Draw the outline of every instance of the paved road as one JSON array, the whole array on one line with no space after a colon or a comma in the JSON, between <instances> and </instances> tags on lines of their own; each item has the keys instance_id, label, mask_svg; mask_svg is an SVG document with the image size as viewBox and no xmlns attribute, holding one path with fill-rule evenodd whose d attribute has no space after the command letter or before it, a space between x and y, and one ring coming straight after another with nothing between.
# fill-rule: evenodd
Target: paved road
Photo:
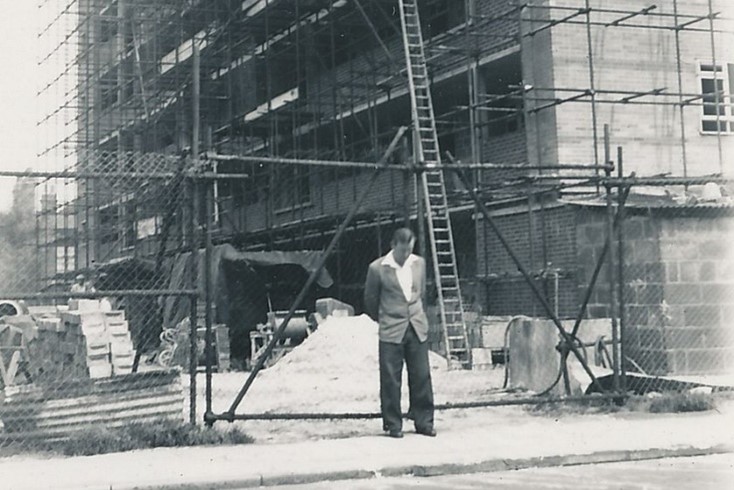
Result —
<instances>
[{"instance_id":1,"label":"paved road","mask_svg":"<svg viewBox=\"0 0 734 490\"><path fill-rule=\"evenodd\" d=\"M334 490L348 488L354 490L410 490L414 489L429 490L525 489L659 490L721 490L734 489L734 454L684 458L674 458L624 463L613 463L511 471L425 478L406 477L328 482L314 484L270 487L283 490Z\"/></svg>"}]
</instances>

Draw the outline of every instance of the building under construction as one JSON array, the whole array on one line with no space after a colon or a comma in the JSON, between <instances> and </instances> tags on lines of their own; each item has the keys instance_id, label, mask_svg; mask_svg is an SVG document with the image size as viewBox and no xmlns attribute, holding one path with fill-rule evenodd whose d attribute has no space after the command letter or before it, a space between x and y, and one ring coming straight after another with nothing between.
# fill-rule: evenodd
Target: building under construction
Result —
<instances>
[{"instance_id":1,"label":"building under construction","mask_svg":"<svg viewBox=\"0 0 734 490\"><path fill-rule=\"evenodd\" d=\"M455 273L461 281L463 303L487 314L538 314L543 313L469 195L469 187L478 194L558 316L574 315L593 267L594 234L603 229L603 187L599 180L615 161L615 176L624 159L623 176L680 178L682 196L685 179L732 176L734 141L734 38L727 0L674 0L658 6L639 0L539 0L515 3L497 0L224 0L42 0L41 64L48 79L39 92L49 111L41 116L42 156L49 170L86 172L91 178L46 191L58 195L39 213L47 255L46 278L128 257L154 257L158 251L152 244L165 232L171 254L185 241L185 204L160 197L160 189L184 195L173 177L160 186L108 185L93 172L111 171L168 175L190 168L214 175L209 206L198 206L196 213L215 243L230 243L243 250L320 250L326 245L371 177L372 168L387 155L387 169L380 174L327 265L337 280L334 295L358 306L367 263L387 249L391 229L405 222L421 232L421 253L437 257L438 224L416 219L432 212L416 168L430 160L421 147L421 87L429 87L438 148L437 163L465 165L470 187L449 171L441 177ZM649 369L666 371L672 365L656 346L638 344ZM591 316L610 316L609 303L594 296L589 303ZM657 205L647 203L633 219L656 221ZM423 75L411 68L413 49L419 49L427 69ZM404 4L417 5L421 36L410 31L410 18L418 19ZM659 297L639 304L661 304Z\"/></svg>"}]
</instances>

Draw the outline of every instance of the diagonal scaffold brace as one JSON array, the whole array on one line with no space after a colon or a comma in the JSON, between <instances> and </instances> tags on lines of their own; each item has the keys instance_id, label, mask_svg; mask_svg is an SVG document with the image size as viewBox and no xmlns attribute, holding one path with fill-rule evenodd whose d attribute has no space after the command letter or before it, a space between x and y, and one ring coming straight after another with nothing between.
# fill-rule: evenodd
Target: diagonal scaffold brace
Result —
<instances>
[{"instance_id":1,"label":"diagonal scaffold brace","mask_svg":"<svg viewBox=\"0 0 734 490\"><path fill-rule=\"evenodd\" d=\"M591 381L601 393L606 393L603 387L591 370L586 360L574 343L570 334L565 330L557 316L542 293L534 283L532 278L519 259L495 222L486 206L477 193L464 171L460 168L451 168L450 166L446 168L455 173L467 190L471 198L490 226L505 250L524 279L527 283L536 299L539 301L549 319L551 319L556 327L564 343L578 360ZM451 154L446 154L453 163L454 159Z\"/></svg>"},{"instance_id":2,"label":"diagonal scaffold brace","mask_svg":"<svg viewBox=\"0 0 734 490\"><path fill-rule=\"evenodd\" d=\"M370 193L377 178L390 164L390 157L407 131L408 127L400 127L387 149L378 162L378 165L334 235L320 258L316 268L312 272L288 311L282 322L274 332L271 340L253 367L246 381L228 410L221 414L217 415L208 410L204 415L204 422L210 427L217 420L226 420L232 423L235 419L235 412L260 371L271 354L276 344L282 337L288 324L320 273L336 245Z\"/></svg>"}]
</instances>

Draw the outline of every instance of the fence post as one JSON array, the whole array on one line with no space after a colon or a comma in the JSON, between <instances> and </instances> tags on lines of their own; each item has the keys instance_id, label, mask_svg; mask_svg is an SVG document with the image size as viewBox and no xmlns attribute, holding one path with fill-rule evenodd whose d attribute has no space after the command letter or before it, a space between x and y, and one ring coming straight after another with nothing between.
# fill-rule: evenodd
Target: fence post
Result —
<instances>
[{"instance_id":1,"label":"fence post","mask_svg":"<svg viewBox=\"0 0 734 490\"><path fill-rule=\"evenodd\" d=\"M203 184L204 190L203 195L205 216L203 222L203 230L205 242L204 265L204 291L205 313L205 344L206 374L205 401L206 405L205 418L207 422L207 426L212 426L206 414L212 414L212 375L214 358L213 354L212 327L212 303L213 299L212 290L212 239L211 235L212 201L212 186L214 181L206 179Z\"/></svg>"},{"instance_id":2,"label":"fence post","mask_svg":"<svg viewBox=\"0 0 734 490\"><path fill-rule=\"evenodd\" d=\"M625 264L624 235L625 201L623 194L623 186L621 182L618 188L618 209L617 213L618 217L617 235L618 269L619 299L619 354L620 388L623 394L626 392L626 373L624 352L626 317L625 286L625 276L624 272ZM619 179L623 178L623 151L621 146L617 146L617 171Z\"/></svg>"},{"instance_id":3,"label":"fence post","mask_svg":"<svg viewBox=\"0 0 734 490\"><path fill-rule=\"evenodd\" d=\"M190 307L189 351L190 400L189 421L191 425L196 425L196 409L197 387L196 379L198 366L197 311L197 306L198 294L189 296ZM189 273L191 290L198 290L197 280L198 274L198 242L196 234L196 215L198 207L197 202L196 182L193 176L187 182L187 190L189 209L187 224L188 229L190 252L191 255L189 265L190 269Z\"/></svg>"},{"instance_id":4,"label":"fence post","mask_svg":"<svg viewBox=\"0 0 734 490\"><path fill-rule=\"evenodd\" d=\"M609 252L608 259L609 309L611 318L612 350L613 391L619 393L619 363L618 330L617 317L618 311L617 306L617 287L615 265L614 242L614 212L611 191L612 185L606 181L605 185L606 193L606 208L607 234L606 238ZM604 151L605 163L609 165L611 159L610 155L609 138L609 127L606 123L604 126ZM611 169L607 166L605 173L607 178L611 178Z\"/></svg>"}]
</instances>

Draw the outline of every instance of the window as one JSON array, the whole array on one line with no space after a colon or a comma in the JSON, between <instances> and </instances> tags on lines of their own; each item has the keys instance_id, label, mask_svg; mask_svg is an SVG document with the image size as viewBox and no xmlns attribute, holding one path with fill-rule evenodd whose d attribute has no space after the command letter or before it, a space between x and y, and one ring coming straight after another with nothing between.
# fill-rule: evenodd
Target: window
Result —
<instances>
[{"instance_id":1,"label":"window","mask_svg":"<svg viewBox=\"0 0 734 490\"><path fill-rule=\"evenodd\" d=\"M160 234L161 230L162 217L157 215L152 217L142 219L138 221L136 225L137 233L137 239L142 240L146 238Z\"/></svg>"},{"instance_id":2,"label":"window","mask_svg":"<svg viewBox=\"0 0 734 490\"><path fill-rule=\"evenodd\" d=\"M72 247L66 247L60 246L56 248L56 273L63 273L68 271L75 270L76 266L75 261L75 249Z\"/></svg>"},{"instance_id":3,"label":"window","mask_svg":"<svg viewBox=\"0 0 734 490\"><path fill-rule=\"evenodd\" d=\"M699 79L702 96L701 133L734 133L734 106L730 95L734 92L734 64L717 64L701 62L699 66Z\"/></svg>"}]
</instances>

